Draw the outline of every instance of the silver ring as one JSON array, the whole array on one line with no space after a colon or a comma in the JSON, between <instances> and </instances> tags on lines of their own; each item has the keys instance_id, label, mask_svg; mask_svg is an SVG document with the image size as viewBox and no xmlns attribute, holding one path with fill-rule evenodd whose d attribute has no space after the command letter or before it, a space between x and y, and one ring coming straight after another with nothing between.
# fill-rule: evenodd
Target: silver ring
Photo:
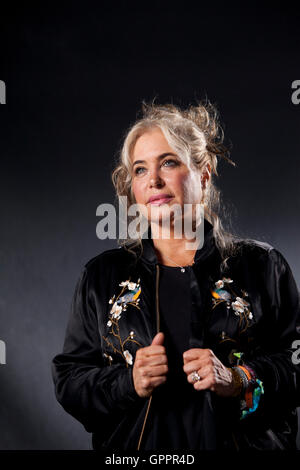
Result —
<instances>
[{"instance_id":1,"label":"silver ring","mask_svg":"<svg viewBox=\"0 0 300 470\"><path fill-rule=\"evenodd\" d=\"M192 372L191 377L193 383L194 383L201 380L201 378L197 371L193 371L195 372Z\"/></svg>"}]
</instances>

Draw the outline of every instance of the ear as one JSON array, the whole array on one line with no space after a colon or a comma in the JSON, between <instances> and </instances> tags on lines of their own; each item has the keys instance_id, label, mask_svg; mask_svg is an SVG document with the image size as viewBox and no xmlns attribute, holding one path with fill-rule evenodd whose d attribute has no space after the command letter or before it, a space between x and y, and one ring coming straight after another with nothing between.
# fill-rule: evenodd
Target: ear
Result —
<instances>
[{"instance_id":1,"label":"ear","mask_svg":"<svg viewBox=\"0 0 300 470\"><path fill-rule=\"evenodd\" d=\"M208 163L207 163L202 172L201 179L202 186L202 190L205 190L208 182L210 178L211 174L211 165Z\"/></svg>"}]
</instances>

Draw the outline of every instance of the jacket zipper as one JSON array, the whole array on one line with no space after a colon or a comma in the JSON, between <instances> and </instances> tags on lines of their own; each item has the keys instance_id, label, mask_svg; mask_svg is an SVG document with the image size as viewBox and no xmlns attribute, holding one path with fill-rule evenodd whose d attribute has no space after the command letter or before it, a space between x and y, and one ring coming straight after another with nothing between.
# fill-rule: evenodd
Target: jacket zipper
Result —
<instances>
[{"instance_id":1,"label":"jacket zipper","mask_svg":"<svg viewBox=\"0 0 300 470\"><path fill-rule=\"evenodd\" d=\"M160 330L160 323L159 302L159 266L160 265L156 264L156 291L155 295L156 305L156 335ZM151 405L152 399L152 394L149 399L147 408L142 428L141 433L139 438L137 450L140 450L140 448L148 416Z\"/></svg>"},{"instance_id":2,"label":"jacket zipper","mask_svg":"<svg viewBox=\"0 0 300 470\"><path fill-rule=\"evenodd\" d=\"M232 437L234 445L237 451L241 450L240 449L236 439L235 433L233 431L232 433Z\"/></svg>"},{"instance_id":3,"label":"jacket zipper","mask_svg":"<svg viewBox=\"0 0 300 470\"><path fill-rule=\"evenodd\" d=\"M285 448L279 439L274 432L270 429L269 428L266 432L266 433L268 436L277 446L279 450L285 450Z\"/></svg>"}]
</instances>

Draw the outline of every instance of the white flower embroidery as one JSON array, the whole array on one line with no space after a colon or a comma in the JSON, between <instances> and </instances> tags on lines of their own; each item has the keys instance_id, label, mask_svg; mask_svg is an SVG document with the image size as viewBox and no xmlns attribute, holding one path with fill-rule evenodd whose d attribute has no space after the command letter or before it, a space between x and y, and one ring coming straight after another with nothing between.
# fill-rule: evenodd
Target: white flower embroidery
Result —
<instances>
[{"instance_id":1,"label":"white flower embroidery","mask_svg":"<svg viewBox=\"0 0 300 470\"><path fill-rule=\"evenodd\" d=\"M215 285L217 289L220 289L224 287L224 282L222 280L218 280L220 281L215 282Z\"/></svg>"},{"instance_id":2,"label":"white flower embroidery","mask_svg":"<svg viewBox=\"0 0 300 470\"><path fill-rule=\"evenodd\" d=\"M240 297L236 297L236 301L238 302L245 307L248 307L250 304L244 299Z\"/></svg>"},{"instance_id":3,"label":"white flower embroidery","mask_svg":"<svg viewBox=\"0 0 300 470\"><path fill-rule=\"evenodd\" d=\"M114 352L122 355L126 362L126 366L133 364L133 359L128 350L124 350L125 344L129 342L134 343L141 347L142 346L135 338L136 336L134 331L130 332L125 339L122 339L119 321L121 318L121 313L125 313L129 304L140 310L138 305L141 292L140 279L136 282L132 282L130 280L123 281L119 284L122 288L118 296L114 295L109 299L108 303L112 305L107 323L109 329L108 334L114 336L114 341L112 341L107 337L102 336L108 346L112 348Z\"/></svg>"},{"instance_id":4,"label":"white flower embroidery","mask_svg":"<svg viewBox=\"0 0 300 470\"><path fill-rule=\"evenodd\" d=\"M110 311L110 313L114 313L117 306L118 305L117 302L114 302L114 303Z\"/></svg>"},{"instance_id":5,"label":"white flower embroidery","mask_svg":"<svg viewBox=\"0 0 300 470\"><path fill-rule=\"evenodd\" d=\"M109 355L105 353L103 353L104 357L108 358L111 363L113 360L112 356Z\"/></svg>"},{"instance_id":6,"label":"white flower embroidery","mask_svg":"<svg viewBox=\"0 0 300 470\"><path fill-rule=\"evenodd\" d=\"M114 318L118 318L116 317L119 316L122 311L122 307L115 302L111 310L111 314L112 313Z\"/></svg>"},{"instance_id":7,"label":"white flower embroidery","mask_svg":"<svg viewBox=\"0 0 300 470\"><path fill-rule=\"evenodd\" d=\"M126 362L130 365L134 364L133 363L133 358L129 351L127 350L125 350L123 354L126 360Z\"/></svg>"},{"instance_id":8,"label":"white flower embroidery","mask_svg":"<svg viewBox=\"0 0 300 470\"><path fill-rule=\"evenodd\" d=\"M246 313L246 314L251 321L253 318L253 316L251 312L248 312L248 308L250 305L246 300L240 297L236 297L236 299L235 301L231 303L231 305L233 309L235 314L238 315L242 313Z\"/></svg>"},{"instance_id":9,"label":"white flower embroidery","mask_svg":"<svg viewBox=\"0 0 300 470\"><path fill-rule=\"evenodd\" d=\"M233 309L235 314L238 315L239 315L239 314L244 312L244 306L240 303L237 301L233 302L232 301L231 305Z\"/></svg>"},{"instance_id":10,"label":"white flower embroidery","mask_svg":"<svg viewBox=\"0 0 300 470\"><path fill-rule=\"evenodd\" d=\"M133 282L129 282L127 286L128 290L132 291L133 290L136 288L136 283Z\"/></svg>"},{"instance_id":11,"label":"white flower embroidery","mask_svg":"<svg viewBox=\"0 0 300 470\"><path fill-rule=\"evenodd\" d=\"M232 312L239 318L239 322L238 326L239 330L239 334L244 333L250 325L250 323L253 319L253 314L250 310L250 303L244 297L250 298L248 294L245 290L241 289L238 291L231 285L234 281L229 278L223 277L222 279L217 281L214 283L215 287L211 290L212 296L212 308L214 308L221 303L225 301L228 314L231 308ZM226 333L222 331L221 335L221 339L224 340L226 339Z\"/></svg>"},{"instance_id":12,"label":"white flower embroidery","mask_svg":"<svg viewBox=\"0 0 300 470\"><path fill-rule=\"evenodd\" d=\"M121 317L122 308L120 306L120 312L116 312L113 314L113 318L117 319L118 321Z\"/></svg>"}]
</instances>

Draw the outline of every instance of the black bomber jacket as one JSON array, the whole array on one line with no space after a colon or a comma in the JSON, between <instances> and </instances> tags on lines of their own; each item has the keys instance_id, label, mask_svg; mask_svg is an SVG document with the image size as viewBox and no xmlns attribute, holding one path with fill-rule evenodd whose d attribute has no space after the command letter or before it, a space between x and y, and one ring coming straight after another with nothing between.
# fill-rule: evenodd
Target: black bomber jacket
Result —
<instances>
[{"instance_id":1,"label":"black bomber jacket","mask_svg":"<svg viewBox=\"0 0 300 470\"><path fill-rule=\"evenodd\" d=\"M239 398L222 398L209 391L200 392L206 423L210 430L205 448L262 449L294 449L297 431L297 418L296 407L300 405L300 363L296 348L300 349L300 318L299 295L290 267L284 257L270 245L252 240L239 240L237 254L229 258L226 271L220 271L221 257L214 240L212 226L205 220L205 238L203 247L196 252L195 261L191 271L190 291L193 309L190 313L190 348L210 348L227 368L237 363L238 359L235 353L241 353L242 361L250 366L263 383L264 391L257 410L241 420ZM150 398L138 397L133 384L132 371L137 349L151 344L153 338L160 329L159 306L159 266L151 239L144 239L142 256L135 256L123 247L106 251L90 260L85 266L78 281L74 295L62 353L53 358L52 371L57 399L66 411L83 424L87 431L93 433L93 449L143 449L143 438L152 426L153 403L160 398L157 387ZM231 306L224 301L216 300L216 281L223 281L224 289L231 293ZM232 306L236 298L244 300L247 307L242 317Z\"/></svg>"}]
</instances>

